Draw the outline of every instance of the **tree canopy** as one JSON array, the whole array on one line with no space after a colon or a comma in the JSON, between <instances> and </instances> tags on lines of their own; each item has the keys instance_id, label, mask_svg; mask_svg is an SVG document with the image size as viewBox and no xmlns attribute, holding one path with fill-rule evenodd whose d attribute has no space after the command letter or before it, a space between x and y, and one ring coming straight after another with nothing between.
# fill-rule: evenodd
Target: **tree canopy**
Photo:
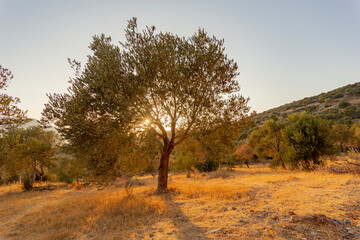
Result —
<instances>
[{"instance_id":1,"label":"tree canopy","mask_svg":"<svg viewBox=\"0 0 360 240\"><path fill-rule=\"evenodd\" d=\"M285 162L286 146L285 138L283 135L283 130L286 126L286 122L282 120L279 120L275 117L274 117L264 122L263 126L255 130L249 135L248 142L251 147L253 147L258 155L264 157L272 157L272 165L276 166L280 164L286 170Z\"/></svg>"},{"instance_id":2,"label":"tree canopy","mask_svg":"<svg viewBox=\"0 0 360 240\"><path fill-rule=\"evenodd\" d=\"M90 48L93 52L83 69L77 61L71 62L76 71L76 76L70 81L71 85L67 94L49 94L49 101L43 112L44 119L55 123L61 133L78 150L86 145L91 145L98 140L107 138L114 133L120 135L118 142L127 138L145 132L150 133L159 144L160 159L158 191L163 191L167 190L167 177L169 157L174 147L196 132L219 128L225 125L234 125L241 122L249 111L247 104L248 100L239 94L240 86L236 79L238 75L237 64L225 54L224 41L208 35L204 30L200 29L191 37L186 38L170 33L155 33L155 27L149 27L139 32L137 25L137 21L134 17L128 23L126 30L126 41L117 46L111 42L111 38L103 35L94 36Z\"/></svg>"},{"instance_id":3,"label":"tree canopy","mask_svg":"<svg viewBox=\"0 0 360 240\"><path fill-rule=\"evenodd\" d=\"M329 124L326 120L321 119L305 112L298 114L293 114L288 117L289 124L285 130L285 135L289 145L292 149L291 150L291 163L296 167L300 165L305 169L308 170L314 169L315 166L321 164L320 156L326 154L330 153L333 149L333 139L331 139L330 131L331 131Z\"/></svg>"},{"instance_id":4,"label":"tree canopy","mask_svg":"<svg viewBox=\"0 0 360 240\"><path fill-rule=\"evenodd\" d=\"M0 132L3 132L5 129L13 127L16 124L24 122L26 118L25 116L27 113L19 109L16 105L20 103L20 99L19 98L10 96L4 93L0 93ZM5 68L3 68L0 64L0 90L5 91L10 81L13 79L13 75L11 71Z\"/></svg>"},{"instance_id":5,"label":"tree canopy","mask_svg":"<svg viewBox=\"0 0 360 240\"><path fill-rule=\"evenodd\" d=\"M45 174L44 169L52 166L56 140L54 132L44 130L40 127L31 127L26 129L21 128L11 129L4 134L0 139L0 169L4 171L5 176L9 177L17 175L27 178L32 182L36 175L41 181Z\"/></svg>"}]
</instances>

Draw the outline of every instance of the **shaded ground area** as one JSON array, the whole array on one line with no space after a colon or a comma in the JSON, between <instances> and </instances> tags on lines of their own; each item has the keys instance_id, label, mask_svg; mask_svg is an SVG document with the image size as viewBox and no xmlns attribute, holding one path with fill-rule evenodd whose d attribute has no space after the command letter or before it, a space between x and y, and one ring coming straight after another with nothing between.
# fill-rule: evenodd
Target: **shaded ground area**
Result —
<instances>
[{"instance_id":1,"label":"shaded ground area","mask_svg":"<svg viewBox=\"0 0 360 240\"><path fill-rule=\"evenodd\" d=\"M318 172L311 173L280 170L273 170L260 164L249 169L239 168L234 171L224 171L217 174L200 174L186 178L185 174L170 174L169 182L171 191L167 194L155 195L156 178L149 176L139 177L133 193L129 196L123 188L110 187L100 191L95 187L89 187L78 190L64 186L58 186L55 190L24 193L17 187L0 187L0 239L360 239L360 176L346 174L340 175Z\"/></svg>"}]
</instances>

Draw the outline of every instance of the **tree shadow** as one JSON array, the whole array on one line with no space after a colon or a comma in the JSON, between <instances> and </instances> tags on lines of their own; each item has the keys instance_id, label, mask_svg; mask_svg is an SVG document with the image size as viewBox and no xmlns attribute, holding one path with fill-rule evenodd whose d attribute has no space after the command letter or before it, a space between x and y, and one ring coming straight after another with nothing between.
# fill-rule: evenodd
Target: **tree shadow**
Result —
<instances>
[{"instance_id":1,"label":"tree shadow","mask_svg":"<svg viewBox=\"0 0 360 240\"><path fill-rule=\"evenodd\" d=\"M170 212L170 217L172 221L174 226L179 230L175 234L177 235L178 239L191 240L206 240L210 239L205 236L205 234L206 230L202 228L197 226L193 223L191 221L184 213L181 208L179 203L174 201L172 196L168 193L162 195L162 197L166 203L168 208Z\"/></svg>"}]
</instances>

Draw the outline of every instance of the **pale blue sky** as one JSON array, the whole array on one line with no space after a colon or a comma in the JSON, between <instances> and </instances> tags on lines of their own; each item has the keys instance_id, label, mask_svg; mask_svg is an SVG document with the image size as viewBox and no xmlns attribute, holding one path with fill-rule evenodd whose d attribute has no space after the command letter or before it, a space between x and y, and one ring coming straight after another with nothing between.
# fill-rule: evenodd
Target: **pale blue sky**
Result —
<instances>
[{"instance_id":1,"label":"pale blue sky","mask_svg":"<svg viewBox=\"0 0 360 240\"><path fill-rule=\"evenodd\" d=\"M93 35L104 33L111 36L115 42L124 39L124 29L130 17L137 16L140 29L147 25L155 25L158 30L171 32L183 36L190 36L200 27L219 38L225 38L226 53L238 63L240 74L238 78L242 87L242 94L251 98L250 105L253 110L260 112L295 100L314 95L348 84L360 81L360 0L298 0L198 1L175 1L165 0L161 1L59 0L0 0L0 64L13 72L14 78L6 93L21 98L21 108L28 111L28 116L39 119L44 105L47 101L46 93L65 92L68 85L68 80L73 74L67 62L68 57L86 62L86 55L91 53L88 48Z\"/></svg>"}]
</instances>

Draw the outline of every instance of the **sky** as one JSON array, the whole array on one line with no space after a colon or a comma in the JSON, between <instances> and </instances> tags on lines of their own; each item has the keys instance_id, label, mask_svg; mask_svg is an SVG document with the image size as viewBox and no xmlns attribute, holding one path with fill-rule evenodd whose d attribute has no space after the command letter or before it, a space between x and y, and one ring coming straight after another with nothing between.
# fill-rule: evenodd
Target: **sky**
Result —
<instances>
[{"instance_id":1,"label":"sky","mask_svg":"<svg viewBox=\"0 0 360 240\"><path fill-rule=\"evenodd\" d=\"M360 0L249 0L245 1L179 0L128 1L92 0L0 0L0 65L12 71L14 78L6 91L8 95L19 97L22 101L19 107L24 110L28 110L28 117L40 119L42 110L48 99L46 93L65 93L69 86L68 79L74 76L66 58L76 59L84 63L91 52L88 47L94 35L105 34L112 37L114 43L124 40L124 30L129 19L137 16L139 28L143 29L147 25L155 25L158 31L174 33L188 38L201 27L211 35L225 39L226 54L238 63L240 74L237 78L241 86L241 95L251 98L249 104L252 110L261 112L297 100L360 81Z\"/></svg>"}]
</instances>

